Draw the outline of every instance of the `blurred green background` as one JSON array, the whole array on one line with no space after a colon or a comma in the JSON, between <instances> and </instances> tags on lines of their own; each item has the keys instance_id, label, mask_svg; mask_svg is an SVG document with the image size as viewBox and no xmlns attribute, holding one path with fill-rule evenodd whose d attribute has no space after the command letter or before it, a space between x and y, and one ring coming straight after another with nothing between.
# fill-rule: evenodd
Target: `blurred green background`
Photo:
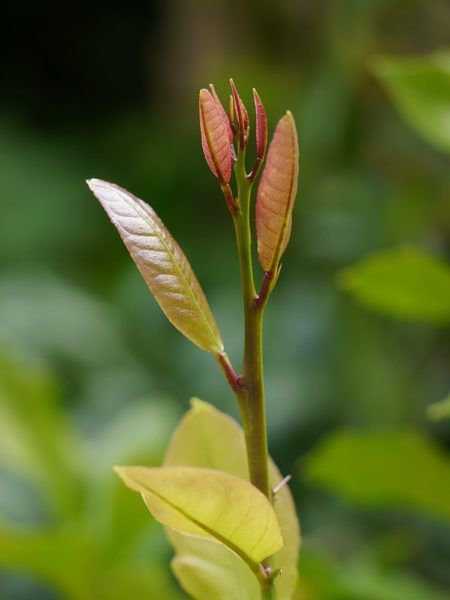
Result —
<instances>
[{"instance_id":1,"label":"blurred green background","mask_svg":"<svg viewBox=\"0 0 450 600\"><path fill-rule=\"evenodd\" d=\"M271 452L283 472L290 474L303 529L299 600L436 600L447 598L450 585L450 478L449 371L450 273L445 259L450 240L450 54L449 50L450 8L447 0L299 0L96 2L56 6L44 3L7 3L2 7L0 91L0 596L1 600L111 600L135 597L176 600L184 598L169 570L170 551L160 527L151 520L139 498L115 481L110 465L120 463L159 464L172 429L194 394L236 416L234 401L210 357L191 346L166 322L84 180L94 176L119 183L151 203L186 251L206 291L235 364L240 361L242 323L238 271L229 216L220 193L202 158L198 133L197 91L212 80L224 97L228 76L234 76L247 103L254 85L265 101L272 127L287 107L297 118L301 150L301 181L293 238L284 261L284 269L267 314L266 363Z\"/></svg>"}]
</instances>

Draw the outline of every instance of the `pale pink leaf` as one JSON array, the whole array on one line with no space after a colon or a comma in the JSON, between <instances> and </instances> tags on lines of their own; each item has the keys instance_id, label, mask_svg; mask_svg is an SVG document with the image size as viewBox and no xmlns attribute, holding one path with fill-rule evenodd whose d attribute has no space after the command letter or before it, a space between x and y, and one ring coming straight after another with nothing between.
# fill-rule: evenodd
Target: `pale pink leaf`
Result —
<instances>
[{"instance_id":1,"label":"pale pink leaf","mask_svg":"<svg viewBox=\"0 0 450 600\"><path fill-rule=\"evenodd\" d=\"M219 331L204 294L186 257L179 246L151 207L141 200L117 185L96 179L92 179L87 182L91 190L100 202L116 228L136 265L153 295L170 322L191 341L202 349L214 353L223 352L223 345Z\"/></svg>"}]
</instances>

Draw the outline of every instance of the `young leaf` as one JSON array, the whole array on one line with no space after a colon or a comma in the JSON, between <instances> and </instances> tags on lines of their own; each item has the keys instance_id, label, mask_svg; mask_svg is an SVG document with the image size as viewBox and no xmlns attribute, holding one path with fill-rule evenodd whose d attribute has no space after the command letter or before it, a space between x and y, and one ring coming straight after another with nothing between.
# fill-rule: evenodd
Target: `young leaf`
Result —
<instances>
[{"instance_id":1,"label":"young leaf","mask_svg":"<svg viewBox=\"0 0 450 600\"><path fill-rule=\"evenodd\" d=\"M172 543L177 550L177 553L171 564L173 570L180 583L187 593L197 600L261 600L261 592L260 585L255 575L244 561L232 550L215 540L182 535L170 530L169 535Z\"/></svg>"},{"instance_id":2,"label":"young leaf","mask_svg":"<svg viewBox=\"0 0 450 600\"><path fill-rule=\"evenodd\" d=\"M228 136L231 144L233 143L234 136L230 120L225 110L213 84L209 85L211 93L214 98L219 109L222 114L222 117L227 127Z\"/></svg>"},{"instance_id":3,"label":"young leaf","mask_svg":"<svg viewBox=\"0 0 450 600\"><path fill-rule=\"evenodd\" d=\"M170 467L156 468L134 467L116 467L116 471L128 487L142 494L148 509L159 522L179 532L199 536L212 537L228 546L256 570L259 563L282 548L283 542L276 516L267 498L249 482L220 471L188 467Z\"/></svg>"},{"instance_id":4,"label":"young leaf","mask_svg":"<svg viewBox=\"0 0 450 600\"><path fill-rule=\"evenodd\" d=\"M249 133L249 119L248 112L245 105L240 96L233 79L229 80L232 93L232 98L233 106L232 113L235 119L240 138L240 145L242 149L247 142Z\"/></svg>"},{"instance_id":5,"label":"young leaf","mask_svg":"<svg viewBox=\"0 0 450 600\"><path fill-rule=\"evenodd\" d=\"M87 184L100 202L118 231L130 254L153 295L168 319L175 327L197 346L206 351L217 353L223 351L223 345L219 331L204 294L185 255L151 207L121 187L98 179L90 179Z\"/></svg>"},{"instance_id":6,"label":"young leaf","mask_svg":"<svg viewBox=\"0 0 450 600\"><path fill-rule=\"evenodd\" d=\"M256 89L253 89L253 94L255 110L256 124L256 155L259 162L263 162L266 153L268 141L268 124L267 115L264 106Z\"/></svg>"},{"instance_id":7,"label":"young leaf","mask_svg":"<svg viewBox=\"0 0 450 600\"><path fill-rule=\"evenodd\" d=\"M227 183L231 180L232 164L232 153L230 135L230 124L227 116L218 98L206 89L201 89L199 95L199 110L201 137L202 146L206 161L211 171L222 182Z\"/></svg>"},{"instance_id":8,"label":"young leaf","mask_svg":"<svg viewBox=\"0 0 450 600\"><path fill-rule=\"evenodd\" d=\"M256 207L256 223L258 254L261 265L265 272L274 272L287 245L290 233L293 207L297 191L298 167L298 143L295 123L291 113L287 112L285 116L279 121L269 148L266 164L262 175L257 194Z\"/></svg>"},{"instance_id":9,"label":"young leaf","mask_svg":"<svg viewBox=\"0 0 450 600\"><path fill-rule=\"evenodd\" d=\"M339 285L354 296L360 301L374 309L401 319L421 321L440 324L450 321L450 270L444 262L417 249L411 248L400 248L377 253L344 270L339 277Z\"/></svg>"},{"instance_id":10,"label":"young leaf","mask_svg":"<svg viewBox=\"0 0 450 600\"><path fill-rule=\"evenodd\" d=\"M173 436L164 461L165 466L188 466L218 469L247 480L249 476L243 429L231 418L204 401L193 399L191 408L183 418ZM274 505L275 512L278 518L284 543L283 548L271 558L271 565L276 569L281 569L281 574L275 579L276 600L290 600L296 587L297 577L297 564L300 541L299 526L292 497L287 484L277 493ZM186 536L179 536L175 541L169 531L169 536L175 548L177 555L193 551ZM241 571L237 570L230 558L223 556L222 565L229 564L228 570L230 581L241 577ZM272 487L278 484L283 477L271 460L269 466ZM252 582L248 581L245 590L247 594L251 594ZM191 562L191 578L195 577L195 562ZM206 548L201 554L201 560L208 556ZM222 550L225 555L230 550L222 545Z\"/></svg>"}]
</instances>

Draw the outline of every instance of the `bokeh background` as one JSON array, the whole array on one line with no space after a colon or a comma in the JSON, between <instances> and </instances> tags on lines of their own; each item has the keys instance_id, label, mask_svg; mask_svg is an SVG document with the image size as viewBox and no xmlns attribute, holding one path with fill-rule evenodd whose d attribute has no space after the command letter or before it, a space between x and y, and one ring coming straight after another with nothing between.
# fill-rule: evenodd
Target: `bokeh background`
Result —
<instances>
[{"instance_id":1,"label":"bokeh background","mask_svg":"<svg viewBox=\"0 0 450 600\"><path fill-rule=\"evenodd\" d=\"M280 282L267 314L266 363L271 452L284 473L290 473L303 531L299 600L437 600L446 598L450 587L450 430L448 418L448 324L450 320L450 274L444 259L449 246L450 58L450 8L447 0L301 0L85 2L60 5L8 1L2 5L0 90L0 599L5 600L116 600L130 597L184 599L169 570L170 551L160 527L151 520L138 497L116 483L110 465L137 462L159 465L172 428L194 394L236 416L234 401L210 357L194 348L165 321L113 229L83 181L93 176L117 182L151 203L187 253L208 296L235 364L240 361L242 324L236 256L226 207L199 149L197 90L213 81L226 100L226 80L233 75L247 103L254 85L265 101L272 127L287 107L294 113L301 138L301 184L294 230Z\"/></svg>"}]
</instances>

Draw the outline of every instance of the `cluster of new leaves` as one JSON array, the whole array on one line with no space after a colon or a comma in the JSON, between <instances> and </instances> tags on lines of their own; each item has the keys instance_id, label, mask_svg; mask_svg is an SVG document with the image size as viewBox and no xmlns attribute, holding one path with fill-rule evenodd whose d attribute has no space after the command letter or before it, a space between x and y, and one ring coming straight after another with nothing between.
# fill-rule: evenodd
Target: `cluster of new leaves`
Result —
<instances>
[{"instance_id":1,"label":"cluster of new leaves","mask_svg":"<svg viewBox=\"0 0 450 600\"><path fill-rule=\"evenodd\" d=\"M292 213L297 190L298 168L298 143L295 123L292 115L289 111L279 121L269 148L266 163L258 189L256 203L256 230L259 261L264 272L274 274L288 243L292 226ZM231 168L236 152L233 142L235 136L239 152L246 148L249 138L249 118L247 110L233 82L231 81L232 94L230 99L231 113L230 118L226 113L212 85L211 90L201 89L199 99L199 105L202 145L206 160L212 172L219 180L222 186L228 186L231 176ZM256 162L248 177L254 180L265 158L268 140L267 115L257 91L253 90L256 121ZM231 202L231 210L240 208Z\"/></svg>"},{"instance_id":2,"label":"cluster of new leaves","mask_svg":"<svg viewBox=\"0 0 450 600\"><path fill-rule=\"evenodd\" d=\"M279 574L275 584L276 597L282 600L291 598L295 588L299 535L294 506L287 488L278 494L274 508L269 498L250 483L243 433L233 422L207 405L196 403L175 434L164 466L160 468L119 467L115 470L127 486L141 494L151 514L166 527L176 553L173 564L174 570L184 588L197 599L259 599L269 577ZM199 92L199 111L202 148L209 168L218 180L233 218L240 214L240 201L230 184L234 166L240 159L244 164L244 177L250 186L259 174L267 154L256 197L256 233L259 262L271 287L276 282L282 257L291 233L293 207L297 189L298 165L298 145L295 124L291 113L287 112L278 123L268 151L268 129L266 112L257 91L253 90L256 120L256 161L250 173L245 172L245 151L249 142L250 124L248 112L235 86L231 80L230 115L226 113L213 86ZM211 353L223 364L225 355L222 338L205 296L185 255L154 211L145 203L117 185L92 178L88 184L114 224L150 290L170 322L198 347ZM271 484L275 485L282 478L275 467L270 465ZM205 449L203 442L209 430L218 432ZM240 456L230 467L229 456L231 448ZM271 569L267 570L262 562L271 557Z\"/></svg>"},{"instance_id":3,"label":"cluster of new leaves","mask_svg":"<svg viewBox=\"0 0 450 600\"><path fill-rule=\"evenodd\" d=\"M115 226L154 297L171 323L197 346L216 355L223 353L223 344L220 333L202 289L185 255L153 209L141 200L117 185L97 179L90 179L88 184ZM269 150L257 193L256 206L256 230L259 261L264 272L275 275L291 234L293 206L297 190L298 168L298 144L295 123L291 113L287 112L278 123ZM212 85L211 90L201 89L199 96L201 141L206 160L212 172L220 182L231 211L239 209L239 199L235 198L229 184L237 152L244 150L249 140L249 119L247 110L232 81L231 116L226 113ZM268 138L267 115L258 93L253 89L256 118L256 163L247 178L254 180L265 158Z\"/></svg>"}]
</instances>

